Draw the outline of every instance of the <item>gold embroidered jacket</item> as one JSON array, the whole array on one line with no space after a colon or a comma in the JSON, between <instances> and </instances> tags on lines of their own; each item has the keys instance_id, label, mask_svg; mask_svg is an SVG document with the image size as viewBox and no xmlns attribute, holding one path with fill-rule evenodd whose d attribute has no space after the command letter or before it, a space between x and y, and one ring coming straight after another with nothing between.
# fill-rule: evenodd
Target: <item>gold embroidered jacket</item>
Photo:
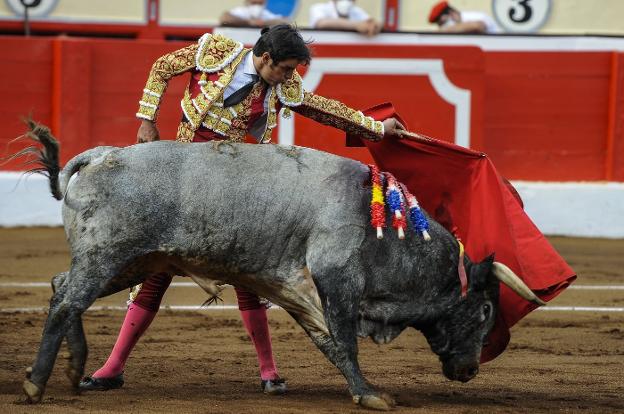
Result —
<instances>
[{"instance_id":1,"label":"gold embroidered jacket","mask_svg":"<svg viewBox=\"0 0 624 414\"><path fill-rule=\"evenodd\" d=\"M220 35L204 34L197 43L162 56L153 65L140 102L139 112L135 115L139 118L155 121L162 96L170 79L183 73L196 71L201 73L199 84L202 91L194 98L190 95L188 87L181 102L182 109L189 122L182 122L178 130L177 140L191 142L196 131L201 125L229 139L242 141L246 131L237 131L232 122L243 109L240 104L227 108L223 108L223 91L232 80L236 69L250 49L245 49L241 43ZM296 70L290 80L269 89L269 95L267 121L261 142L270 142L273 129L276 127L277 113L281 104L285 107L321 123L341 129L351 134L375 141L381 140L384 133L383 124L335 100L325 98L303 90L302 80Z\"/></svg>"}]
</instances>

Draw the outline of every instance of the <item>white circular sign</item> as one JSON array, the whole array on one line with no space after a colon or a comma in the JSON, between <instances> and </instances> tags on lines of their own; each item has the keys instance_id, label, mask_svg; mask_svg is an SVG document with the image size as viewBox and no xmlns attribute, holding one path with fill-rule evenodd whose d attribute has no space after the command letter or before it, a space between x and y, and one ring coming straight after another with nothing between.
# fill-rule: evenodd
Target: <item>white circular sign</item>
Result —
<instances>
[{"instance_id":1,"label":"white circular sign","mask_svg":"<svg viewBox=\"0 0 624 414\"><path fill-rule=\"evenodd\" d=\"M541 28L549 18L551 7L551 0L492 0L492 9L494 17L500 26L509 32L530 33L535 32Z\"/></svg>"},{"instance_id":2,"label":"white circular sign","mask_svg":"<svg viewBox=\"0 0 624 414\"><path fill-rule=\"evenodd\" d=\"M24 4L31 6L28 10L29 17L37 17L39 18L47 16L56 6L59 0L23 0L23 2L20 0L5 0L6 5L7 4L14 14L21 17L24 16Z\"/></svg>"}]
</instances>

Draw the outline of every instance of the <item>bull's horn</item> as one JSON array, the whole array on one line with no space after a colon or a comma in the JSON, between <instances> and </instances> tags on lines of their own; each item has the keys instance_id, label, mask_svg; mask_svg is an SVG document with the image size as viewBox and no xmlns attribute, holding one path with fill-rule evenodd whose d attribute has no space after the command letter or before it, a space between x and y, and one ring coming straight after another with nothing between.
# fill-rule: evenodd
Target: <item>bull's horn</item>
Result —
<instances>
[{"instance_id":1,"label":"bull's horn","mask_svg":"<svg viewBox=\"0 0 624 414\"><path fill-rule=\"evenodd\" d=\"M546 303L536 296L532 290L507 266L499 262L493 262L492 271L496 278L506 285L523 298L536 304L542 306L546 305Z\"/></svg>"}]
</instances>

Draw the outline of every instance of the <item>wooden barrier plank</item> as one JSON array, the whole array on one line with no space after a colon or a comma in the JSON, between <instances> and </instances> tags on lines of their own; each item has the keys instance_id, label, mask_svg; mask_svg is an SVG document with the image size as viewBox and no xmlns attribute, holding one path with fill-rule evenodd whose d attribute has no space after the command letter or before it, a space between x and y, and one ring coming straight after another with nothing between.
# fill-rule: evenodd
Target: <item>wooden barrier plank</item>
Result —
<instances>
[{"instance_id":1,"label":"wooden barrier plank","mask_svg":"<svg viewBox=\"0 0 624 414\"><path fill-rule=\"evenodd\" d=\"M76 154L92 147L91 132L91 47L89 43L81 40L62 38L53 39L53 71L52 94L52 131L62 143L61 150L61 160L63 164Z\"/></svg>"},{"instance_id":2,"label":"wooden barrier plank","mask_svg":"<svg viewBox=\"0 0 624 414\"><path fill-rule=\"evenodd\" d=\"M559 181L592 180L604 180L604 139L606 135L609 79L609 52L578 53L566 52L488 52L486 57L485 147L503 175L511 179Z\"/></svg>"},{"instance_id":3,"label":"wooden barrier plank","mask_svg":"<svg viewBox=\"0 0 624 414\"><path fill-rule=\"evenodd\" d=\"M614 84L615 101L613 109L614 116L613 123L613 147L611 163L612 179L616 181L624 182L624 53L617 53L617 64L615 70L615 86Z\"/></svg>"},{"instance_id":4,"label":"wooden barrier plank","mask_svg":"<svg viewBox=\"0 0 624 414\"><path fill-rule=\"evenodd\" d=\"M9 142L25 132L26 128L21 118L31 114L35 119L50 125L51 73L51 40L43 38L3 37L0 41L0 50L2 50L2 64L0 64L0 97L0 149L0 157L13 153L24 146L24 143L15 143L9 146ZM19 170L22 160L3 165L0 169Z\"/></svg>"}]
</instances>

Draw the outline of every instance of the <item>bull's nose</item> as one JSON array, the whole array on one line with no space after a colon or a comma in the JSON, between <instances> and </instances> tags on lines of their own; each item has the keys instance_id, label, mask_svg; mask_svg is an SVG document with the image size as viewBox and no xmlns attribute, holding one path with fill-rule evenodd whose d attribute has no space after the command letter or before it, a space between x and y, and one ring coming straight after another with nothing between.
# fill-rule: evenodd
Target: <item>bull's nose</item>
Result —
<instances>
[{"instance_id":1,"label":"bull's nose","mask_svg":"<svg viewBox=\"0 0 624 414\"><path fill-rule=\"evenodd\" d=\"M474 378L477 374L479 370L478 367L469 367L462 370L457 374L457 379L462 382L467 382Z\"/></svg>"},{"instance_id":2,"label":"bull's nose","mask_svg":"<svg viewBox=\"0 0 624 414\"><path fill-rule=\"evenodd\" d=\"M467 382L474 378L478 374L479 370L479 364L469 364L458 366L450 364L443 364L443 373L448 379L456 381Z\"/></svg>"}]
</instances>

